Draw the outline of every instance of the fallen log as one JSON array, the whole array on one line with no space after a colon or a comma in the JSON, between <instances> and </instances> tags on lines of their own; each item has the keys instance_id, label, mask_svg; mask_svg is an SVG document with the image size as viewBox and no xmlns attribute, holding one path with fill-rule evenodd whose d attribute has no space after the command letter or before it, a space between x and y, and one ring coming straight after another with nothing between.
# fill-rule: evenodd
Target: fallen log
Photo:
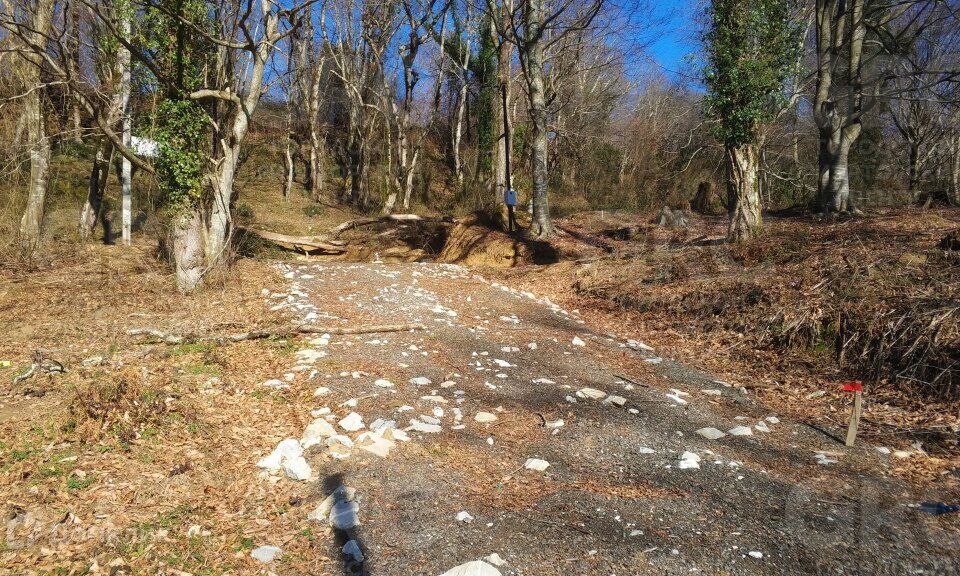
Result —
<instances>
[{"instance_id":1,"label":"fallen log","mask_svg":"<svg viewBox=\"0 0 960 576\"><path fill-rule=\"evenodd\" d=\"M335 239L344 232L358 227L389 222L411 222L434 223L454 223L456 219L451 216L428 217L415 214L392 214L375 217L360 218L344 222L335 227L330 229L331 236Z\"/></svg>"},{"instance_id":2,"label":"fallen log","mask_svg":"<svg viewBox=\"0 0 960 576\"><path fill-rule=\"evenodd\" d=\"M328 327L305 324L295 324L274 329L256 330L240 333L220 335L179 335L167 333L153 328L135 328L126 330L129 336L148 336L156 341L171 345L203 343L214 343L220 345L228 343L271 338L287 338L305 334L317 334L348 335L425 330L426 326L419 323L374 325L355 327Z\"/></svg>"},{"instance_id":3,"label":"fallen log","mask_svg":"<svg viewBox=\"0 0 960 576\"><path fill-rule=\"evenodd\" d=\"M287 249L306 253L320 251L331 254L341 254L347 252L346 242L319 236L293 236L249 228L239 228L240 232L248 233Z\"/></svg>"}]
</instances>

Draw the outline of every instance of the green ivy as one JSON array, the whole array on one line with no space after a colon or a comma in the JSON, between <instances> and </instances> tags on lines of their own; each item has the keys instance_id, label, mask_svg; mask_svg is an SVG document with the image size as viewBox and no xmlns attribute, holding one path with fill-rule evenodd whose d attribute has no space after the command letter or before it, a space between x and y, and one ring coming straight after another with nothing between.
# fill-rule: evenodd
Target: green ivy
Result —
<instances>
[{"instance_id":1,"label":"green ivy","mask_svg":"<svg viewBox=\"0 0 960 576\"><path fill-rule=\"evenodd\" d=\"M159 102L156 116L157 126L156 135L160 150L155 166L159 189L166 205L174 210L185 210L199 202L203 190L204 156L202 151L207 137L207 129L206 114L200 106L189 100L177 100L170 99Z\"/></svg>"},{"instance_id":2,"label":"green ivy","mask_svg":"<svg viewBox=\"0 0 960 576\"><path fill-rule=\"evenodd\" d=\"M760 127L772 119L784 102L784 83L794 73L800 44L799 29L791 9L794 0L713 0L707 10L709 25L704 37L707 60L705 82L708 93L704 101L707 115L716 121L713 130L715 137L727 146L737 146L756 141Z\"/></svg>"}]
</instances>

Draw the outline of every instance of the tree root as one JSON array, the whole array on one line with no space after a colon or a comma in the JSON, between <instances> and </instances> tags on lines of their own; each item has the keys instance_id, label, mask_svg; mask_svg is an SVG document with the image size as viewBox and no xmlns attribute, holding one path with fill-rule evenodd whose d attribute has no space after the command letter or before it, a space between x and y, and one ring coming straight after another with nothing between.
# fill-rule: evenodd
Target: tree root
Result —
<instances>
[{"instance_id":1,"label":"tree root","mask_svg":"<svg viewBox=\"0 0 960 576\"><path fill-rule=\"evenodd\" d=\"M131 336L147 336L156 341L171 345L202 343L214 343L219 345L241 341L274 338L287 338L305 334L318 334L347 335L425 330L427 326L417 323L362 326L353 328L347 327L326 327L303 324L297 324L272 330L258 330L226 335L177 335L150 328L136 328L127 330L127 334Z\"/></svg>"}]
</instances>

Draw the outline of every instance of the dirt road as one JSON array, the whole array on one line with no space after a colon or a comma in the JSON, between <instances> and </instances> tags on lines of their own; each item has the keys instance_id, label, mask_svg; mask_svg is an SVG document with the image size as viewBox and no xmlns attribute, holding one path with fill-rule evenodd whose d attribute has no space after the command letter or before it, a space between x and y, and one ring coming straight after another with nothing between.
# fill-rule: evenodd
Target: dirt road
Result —
<instances>
[{"instance_id":1,"label":"dirt road","mask_svg":"<svg viewBox=\"0 0 960 576\"><path fill-rule=\"evenodd\" d=\"M349 510L358 525L326 535L329 557L344 559L336 572L393 575L437 575L463 563L485 558L503 574L954 574L960 569L956 521L919 512L916 504L937 494L917 494L885 474L894 456L863 445L849 450L822 432L780 418L755 402L739 382L724 383L669 360L669 350L650 350L641 343L593 333L575 313L488 281L460 267L439 265L329 264L283 264L289 290L266 297L275 308L317 325L352 327L377 324L423 323L425 330L314 339L288 377L290 386L317 391L314 414L354 440L369 427L406 429L409 441L396 441L385 458L355 447L334 459L322 443L305 451L311 479L300 483L264 470L261 479L289 492L299 514L308 514L333 492L347 506L342 484L354 490ZM354 411L365 427L348 433L337 423ZM255 443L265 457L282 436L259 437ZM342 554L340 548L352 539L364 556ZM550 464L542 471L524 467L530 458ZM275 560L268 569L284 574L283 560ZM313 515L325 527L327 509Z\"/></svg>"}]
</instances>

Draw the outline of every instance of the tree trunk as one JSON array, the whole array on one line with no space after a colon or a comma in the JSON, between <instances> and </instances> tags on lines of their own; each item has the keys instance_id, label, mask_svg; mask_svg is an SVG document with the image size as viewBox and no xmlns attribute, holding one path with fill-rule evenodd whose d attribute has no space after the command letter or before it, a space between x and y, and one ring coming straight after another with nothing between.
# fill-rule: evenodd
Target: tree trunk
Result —
<instances>
[{"instance_id":1,"label":"tree trunk","mask_svg":"<svg viewBox=\"0 0 960 576\"><path fill-rule=\"evenodd\" d=\"M919 144L911 139L908 143L909 153L908 160L909 164L908 169L908 190L912 201L916 202L919 191L919 169L920 157Z\"/></svg>"},{"instance_id":2,"label":"tree trunk","mask_svg":"<svg viewBox=\"0 0 960 576\"><path fill-rule=\"evenodd\" d=\"M40 242L45 199L49 185L51 144L46 129L45 116L42 103L42 88L40 75L43 58L37 54L29 53L24 56L26 60L22 76L27 93L23 100L23 112L26 124L30 149L30 176L26 207L20 223L19 234L19 244L22 257L29 258ZM30 23L29 39L33 45L45 49L47 38L52 22L54 0L39 0Z\"/></svg>"},{"instance_id":3,"label":"tree trunk","mask_svg":"<svg viewBox=\"0 0 960 576\"><path fill-rule=\"evenodd\" d=\"M228 242L232 229L231 203L236 167L239 155L239 145L226 149L218 170L215 175L213 186L212 200L206 234L206 255L207 265L211 268L223 262L227 254ZM244 138L240 137L234 141L240 142Z\"/></svg>"},{"instance_id":4,"label":"tree trunk","mask_svg":"<svg viewBox=\"0 0 960 576\"><path fill-rule=\"evenodd\" d=\"M101 137L95 156L88 186L88 196L80 215L79 234L81 240L87 240L91 237L101 212L103 198L108 180L113 147L108 138Z\"/></svg>"},{"instance_id":5,"label":"tree trunk","mask_svg":"<svg viewBox=\"0 0 960 576\"><path fill-rule=\"evenodd\" d=\"M321 145L321 139L314 122L310 122L310 127L309 176L310 180L309 187L309 194L311 199L317 202L320 202L323 189L323 174Z\"/></svg>"},{"instance_id":6,"label":"tree trunk","mask_svg":"<svg viewBox=\"0 0 960 576\"><path fill-rule=\"evenodd\" d=\"M733 201L727 238L731 242L737 242L757 236L762 228L761 203L758 178L758 155L756 145L746 144L738 147L728 147L726 154L729 198Z\"/></svg>"},{"instance_id":7,"label":"tree trunk","mask_svg":"<svg viewBox=\"0 0 960 576\"><path fill-rule=\"evenodd\" d=\"M295 174L294 159L292 148L292 138L288 137L287 140L284 152L284 159L285 177L283 189L283 196L285 201L289 201L293 186Z\"/></svg>"},{"instance_id":8,"label":"tree trunk","mask_svg":"<svg viewBox=\"0 0 960 576\"><path fill-rule=\"evenodd\" d=\"M502 130L500 138L496 140L495 159L495 204L503 204L507 187L507 147L510 140L509 133L511 129L509 114L511 59L512 43L504 41L499 44L498 65L497 73L499 90L492 103L495 110L494 117L497 130ZM512 2L505 1L502 10L502 30L509 30L509 18ZM491 32L494 36L494 42L496 42L497 29L491 25Z\"/></svg>"},{"instance_id":9,"label":"tree trunk","mask_svg":"<svg viewBox=\"0 0 960 576\"><path fill-rule=\"evenodd\" d=\"M548 142L543 37L539 34L527 42L526 48L526 69L530 107L530 114L533 121L532 146L533 190L532 189L533 209L531 231L537 238L545 238L554 234L555 230L550 218L548 198ZM542 26L543 10L543 0L526 0L527 6L524 14L527 30L540 30Z\"/></svg>"},{"instance_id":10,"label":"tree trunk","mask_svg":"<svg viewBox=\"0 0 960 576\"><path fill-rule=\"evenodd\" d=\"M177 216L174 222L174 227L172 232L173 256L176 272L176 278L178 289L183 292L190 292L198 287L202 278L204 270L204 233L200 207L195 207Z\"/></svg>"}]
</instances>

